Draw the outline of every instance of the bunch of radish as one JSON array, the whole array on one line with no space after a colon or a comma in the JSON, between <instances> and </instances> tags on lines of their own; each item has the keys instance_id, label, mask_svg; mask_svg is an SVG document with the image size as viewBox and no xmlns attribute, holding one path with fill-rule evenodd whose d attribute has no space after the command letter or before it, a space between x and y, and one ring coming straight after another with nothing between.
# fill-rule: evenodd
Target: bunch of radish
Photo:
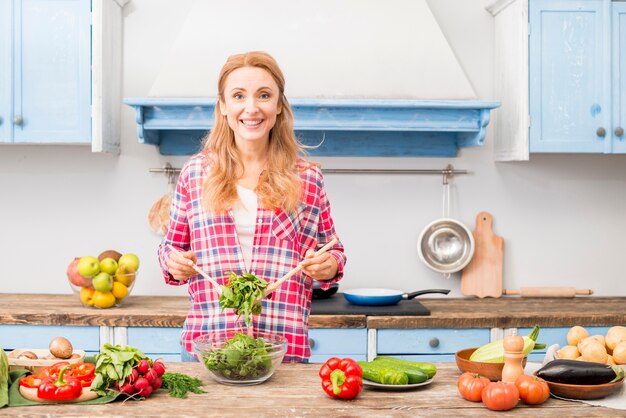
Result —
<instances>
[{"instance_id":1,"label":"bunch of radish","mask_svg":"<svg viewBox=\"0 0 626 418\"><path fill-rule=\"evenodd\" d=\"M165 367L163 363L159 361L154 361L151 366L149 359L142 359L131 371L130 375L125 380L123 384L118 387L119 391L131 397L137 396L140 397L148 397L155 390L159 389L162 385L162 381L161 377L165 372Z\"/></svg>"}]
</instances>

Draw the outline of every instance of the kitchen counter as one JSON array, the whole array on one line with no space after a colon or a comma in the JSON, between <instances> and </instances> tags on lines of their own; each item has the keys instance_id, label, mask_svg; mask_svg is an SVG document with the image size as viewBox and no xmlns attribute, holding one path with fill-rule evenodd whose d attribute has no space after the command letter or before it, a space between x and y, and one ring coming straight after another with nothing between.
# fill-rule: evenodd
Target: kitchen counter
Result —
<instances>
[{"instance_id":1,"label":"kitchen counter","mask_svg":"<svg viewBox=\"0 0 626 418\"><path fill-rule=\"evenodd\" d=\"M550 398L543 405L530 407L522 404L509 411L503 412L490 411L480 403L469 402L461 398L456 388L456 381L460 373L453 364L437 364L438 372L432 384L409 391L383 391L364 388L357 400L345 401L328 397L321 388L318 375L319 365L307 364L282 364L269 381L255 386L228 386L218 384L211 380L203 366L198 363L166 363L167 371L184 373L202 378L206 394L190 394L187 399L172 398L162 389L143 401L114 402L102 405L77 405L65 404L3 408L0 412L1 417L98 417L102 416L131 417L298 417L306 416L340 417L449 417L453 416L462 417L621 417L626 416L626 411L592 406L583 403Z\"/></svg>"},{"instance_id":2,"label":"kitchen counter","mask_svg":"<svg viewBox=\"0 0 626 418\"><path fill-rule=\"evenodd\" d=\"M432 312L429 316L380 316L358 315L311 315L309 324L311 328L502 328L541 326L546 327L568 327L575 324L586 326L609 326L626 324L626 297L529 298L510 297L477 299L473 298L419 298L420 302ZM187 297L153 296L130 296L118 308L100 309L83 307L76 295L24 294L6 294L0 294L0 324L62 325L127 327L182 327L188 308Z\"/></svg>"}]
</instances>

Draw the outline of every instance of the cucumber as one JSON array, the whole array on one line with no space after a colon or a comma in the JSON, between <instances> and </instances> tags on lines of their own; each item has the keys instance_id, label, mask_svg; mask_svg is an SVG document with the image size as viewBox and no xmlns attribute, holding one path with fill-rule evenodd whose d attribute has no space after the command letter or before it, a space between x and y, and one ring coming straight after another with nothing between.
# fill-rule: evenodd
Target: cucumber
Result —
<instances>
[{"instance_id":1,"label":"cucumber","mask_svg":"<svg viewBox=\"0 0 626 418\"><path fill-rule=\"evenodd\" d=\"M436 374L437 370L436 366L432 363L424 362L418 362L400 359L394 357L384 356L379 356L374 359L375 363L379 362L385 365L389 365L397 369L402 370L406 372L406 369L415 369L421 371L426 374L428 379L432 378Z\"/></svg>"},{"instance_id":2,"label":"cucumber","mask_svg":"<svg viewBox=\"0 0 626 418\"><path fill-rule=\"evenodd\" d=\"M363 370L363 378L372 381L383 384L394 385L404 385L408 384L408 378L407 374L401 371L367 362L359 361L358 363Z\"/></svg>"},{"instance_id":3,"label":"cucumber","mask_svg":"<svg viewBox=\"0 0 626 418\"><path fill-rule=\"evenodd\" d=\"M619 366L615 366L599 363L576 360L560 359L556 359L548 363L537 371L537 376L551 382L578 385L594 385L618 381L624 377L624 370Z\"/></svg>"}]
</instances>

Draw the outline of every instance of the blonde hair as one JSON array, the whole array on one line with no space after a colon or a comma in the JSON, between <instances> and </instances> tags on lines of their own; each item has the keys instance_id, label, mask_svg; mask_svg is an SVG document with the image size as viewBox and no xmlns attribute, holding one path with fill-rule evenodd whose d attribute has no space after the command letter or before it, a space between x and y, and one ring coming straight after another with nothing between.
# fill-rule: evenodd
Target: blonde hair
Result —
<instances>
[{"instance_id":1,"label":"blonde hair","mask_svg":"<svg viewBox=\"0 0 626 418\"><path fill-rule=\"evenodd\" d=\"M209 172L203 183L202 192L203 205L207 210L218 213L223 213L232 207L238 199L236 187L239 173L243 172L243 166L235 142L234 133L228 124L227 119L220 110L220 101L225 100L224 91L226 80L234 70L244 67L261 68L270 74L280 89L278 106L282 111L277 115L275 124L270 133L267 169L259 180L256 191L264 208L274 210L281 208L290 214L295 212L301 199L301 184L298 172L298 159L306 154L302 145L296 138L293 129L293 112L284 94L285 79L276 61L268 53L254 51L230 56L222 68L218 81L218 95L214 115L214 126L204 141L203 150L211 159Z\"/></svg>"}]
</instances>

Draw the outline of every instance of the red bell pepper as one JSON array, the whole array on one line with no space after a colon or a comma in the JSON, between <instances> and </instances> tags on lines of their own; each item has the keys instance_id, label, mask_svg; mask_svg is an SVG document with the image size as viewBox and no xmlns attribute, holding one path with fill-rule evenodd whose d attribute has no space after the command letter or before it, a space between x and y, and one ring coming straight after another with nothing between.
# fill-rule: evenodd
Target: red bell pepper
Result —
<instances>
[{"instance_id":1,"label":"red bell pepper","mask_svg":"<svg viewBox=\"0 0 626 418\"><path fill-rule=\"evenodd\" d=\"M82 387L81 382L78 378L71 376L65 376L67 371L71 370L71 366L67 366L61 369L57 378L49 377L44 379L38 388L37 395L41 399L62 401L65 400L71 400L79 397L82 392Z\"/></svg>"},{"instance_id":2,"label":"red bell pepper","mask_svg":"<svg viewBox=\"0 0 626 418\"><path fill-rule=\"evenodd\" d=\"M31 388L38 388L42 381L43 380L35 375L28 375L28 376L21 377L19 381L19 385L24 387Z\"/></svg>"},{"instance_id":3,"label":"red bell pepper","mask_svg":"<svg viewBox=\"0 0 626 418\"><path fill-rule=\"evenodd\" d=\"M341 359L336 357L330 357L320 369L319 374L322 380L322 389L331 397L336 397L344 399L355 399L361 391L363 386L362 379L362 369L360 365L353 360L348 358Z\"/></svg>"}]
</instances>

